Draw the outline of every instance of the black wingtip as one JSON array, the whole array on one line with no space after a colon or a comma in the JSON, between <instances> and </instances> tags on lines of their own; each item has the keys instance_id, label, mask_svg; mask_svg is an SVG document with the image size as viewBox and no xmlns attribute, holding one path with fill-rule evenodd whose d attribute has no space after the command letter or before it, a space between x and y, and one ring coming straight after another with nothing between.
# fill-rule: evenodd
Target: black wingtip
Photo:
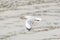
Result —
<instances>
[{"instance_id":1,"label":"black wingtip","mask_svg":"<svg viewBox=\"0 0 60 40\"><path fill-rule=\"evenodd\" d=\"M32 29L30 28L25 28L29 31Z\"/></svg>"}]
</instances>

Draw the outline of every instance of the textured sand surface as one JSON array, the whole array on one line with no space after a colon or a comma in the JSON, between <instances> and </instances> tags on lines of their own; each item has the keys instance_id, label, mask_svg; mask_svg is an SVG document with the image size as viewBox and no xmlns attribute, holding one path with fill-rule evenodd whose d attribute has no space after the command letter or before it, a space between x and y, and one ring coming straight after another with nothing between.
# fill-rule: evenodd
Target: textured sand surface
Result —
<instances>
[{"instance_id":1,"label":"textured sand surface","mask_svg":"<svg viewBox=\"0 0 60 40\"><path fill-rule=\"evenodd\" d=\"M60 28L60 3L59 2L55 3L57 2L54 2L50 3L46 3L36 4L30 5L20 6L16 8L19 10L9 10L0 12L0 40L60 40L60 30L59 32ZM31 31L30 32L26 32L25 29L25 20L21 20L20 17L22 15L30 15L28 16L32 15L31 16L41 17L42 19L42 21L41 22L37 22L33 24L33 27ZM4 10L5 10L5 9L4 8Z\"/></svg>"}]
</instances>

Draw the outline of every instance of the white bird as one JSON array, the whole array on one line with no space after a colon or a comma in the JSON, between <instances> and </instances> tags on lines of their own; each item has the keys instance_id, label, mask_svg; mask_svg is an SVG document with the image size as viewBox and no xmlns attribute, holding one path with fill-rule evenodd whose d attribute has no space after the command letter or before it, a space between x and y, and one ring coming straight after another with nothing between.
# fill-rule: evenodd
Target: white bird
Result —
<instances>
[{"instance_id":1,"label":"white bird","mask_svg":"<svg viewBox=\"0 0 60 40\"><path fill-rule=\"evenodd\" d=\"M23 16L20 18L25 19L26 19L26 23L25 21L26 24L25 25L27 30L30 31L32 28L32 24L33 26L34 21L41 21L42 19L37 17L31 16Z\"/></svg>"}]
</instances>

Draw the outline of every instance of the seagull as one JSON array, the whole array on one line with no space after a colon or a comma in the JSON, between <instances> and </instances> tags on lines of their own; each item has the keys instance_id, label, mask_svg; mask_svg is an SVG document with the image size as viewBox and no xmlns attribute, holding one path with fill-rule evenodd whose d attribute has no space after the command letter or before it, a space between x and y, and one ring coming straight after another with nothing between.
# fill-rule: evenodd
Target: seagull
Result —
<instances>
[{"instance_id":1,"label":"seagull","mask_svg":"<svg viewBox=\"0 0 60 40\"><path fill-rule=\"evenodd\" d=\"M25 24L26 29L29 31L32 29L32 26L35 21L39 22L40 21L43 19L33 16L22 16L19 18L24 19L26 19Z\"/></svg>"}]
</instances>

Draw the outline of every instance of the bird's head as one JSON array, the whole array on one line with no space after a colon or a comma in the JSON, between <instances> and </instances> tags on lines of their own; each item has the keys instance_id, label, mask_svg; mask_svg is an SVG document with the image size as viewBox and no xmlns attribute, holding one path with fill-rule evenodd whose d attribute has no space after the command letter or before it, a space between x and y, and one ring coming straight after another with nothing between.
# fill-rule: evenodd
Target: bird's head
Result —
<instances>
[{"instance_id":1,"label":"bird's head","mask_svg":"<svg viewBox=\"0 0 60 40\"><path fill-rule=\"evenodd\" d=\"M41 21L43 19L39 18L35 18L35 21Z\"/></svg>"}]
</instances>

